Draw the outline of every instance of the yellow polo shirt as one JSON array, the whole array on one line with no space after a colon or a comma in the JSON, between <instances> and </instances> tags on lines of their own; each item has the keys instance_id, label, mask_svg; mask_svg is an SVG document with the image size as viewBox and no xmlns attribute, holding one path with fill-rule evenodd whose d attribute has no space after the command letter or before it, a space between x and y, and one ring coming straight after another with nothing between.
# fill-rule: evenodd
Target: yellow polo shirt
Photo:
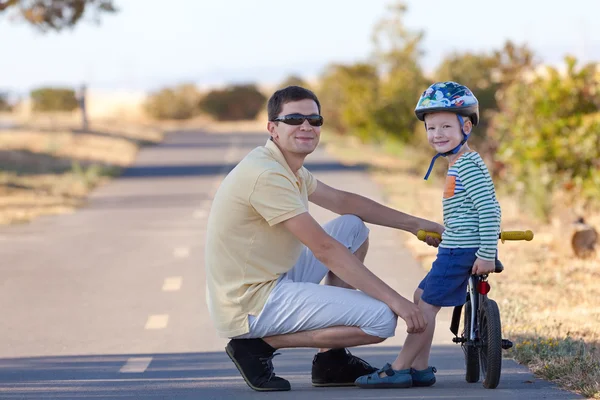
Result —
<instances>
[{"instance_id":1,"label":"yellow polo shirt","mask_svg":"<svg viewBox=\"0 0 600 400\"><path fill-rule=\"evenodd\" d=\"M317 181L304 166L294 175L276 144L269 139L265 146L255 148L226 176L216 193L208 219L205 255L208 309L219 336L227 338L249 333L248 315L258 316L279 276L291 269L301 254L302 243L279 223L308 211L308 196L316 189Z\"/></svg>"}]
</instances>

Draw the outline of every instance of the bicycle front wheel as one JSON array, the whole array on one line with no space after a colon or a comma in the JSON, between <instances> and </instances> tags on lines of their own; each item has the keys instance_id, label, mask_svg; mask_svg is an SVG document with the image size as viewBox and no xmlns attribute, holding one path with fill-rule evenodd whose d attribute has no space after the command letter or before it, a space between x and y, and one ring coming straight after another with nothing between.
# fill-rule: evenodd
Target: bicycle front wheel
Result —
<instances>
[{"instance_id":1,"label":"bicycle front wheel","mask_svg":"<svg viewBox=\"0 0 600 400\"><path fill-rule=\"evenodd\" d=\"M483 384L485 388L493 389L497 387L500 381L502 362L502 344L501 323L499 309L497 303L493 300L487 299L482 302L480 309L480 326L481 340L480 357L481 371L484 377Z\"/></svg>"},{"instance_id":2,"label":"bicycle front wheel","mask_svg":"<svg viewBox=\"0 0 600 400\"><path fill-rule=\"evenodd\" d=\"M463 336L467 341L462 343L462 347L464 352L465 358L466 373L465 378L467 382L472 383L478 382L480 377L480 370L478 349L475 344L469 340L469 336L471 329L471 310L472 308L471 301L466 301L464 309L464 327Z\"/></svg>"}]
</instances>

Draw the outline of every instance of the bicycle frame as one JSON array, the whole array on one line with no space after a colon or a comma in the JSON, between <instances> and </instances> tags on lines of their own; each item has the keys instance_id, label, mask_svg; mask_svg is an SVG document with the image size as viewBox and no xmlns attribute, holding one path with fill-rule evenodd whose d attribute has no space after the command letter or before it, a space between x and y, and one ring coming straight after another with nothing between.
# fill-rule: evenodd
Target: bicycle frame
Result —
<instances>
[{"instance_id":1,"label":"bicycle frame","mask_svg":"<svg viewBox=\"0 0 600 400\"><path fill-rule=\"evenodd\" d=\"M482 278L470 275L468 283L468 293L470 298L471 304L471 323L470 325L471 331L468 333L470 341L475 341L476 337L476 329L478 329L477 316L477 311L479 310L480 296L476 289L478 281Z\"/></svg>"}]
</instances>

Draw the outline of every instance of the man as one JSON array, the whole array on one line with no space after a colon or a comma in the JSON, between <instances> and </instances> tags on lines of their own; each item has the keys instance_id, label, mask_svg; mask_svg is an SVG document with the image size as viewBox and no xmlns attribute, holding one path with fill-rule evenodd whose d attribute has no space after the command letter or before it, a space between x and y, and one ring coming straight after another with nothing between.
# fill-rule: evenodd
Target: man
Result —
<instances>
[{"instance_id":1,"label":"man","mask_svg":"<svg viewBox=\"0 0 600 400\"><path fill-rule=\"evenodd\" d=\"M408 332L422 332L427 325L417 305L401 296L367 269L363 263L368 249L368 229L364 222L390 227L415 233L420 229L442 233L442 225L396 211L359 195L335 189L317 180L303 165L305 158L317 148L323 121L319 101L313 92L297 86L289 86L274 93L268 103L268 130L271 136L266 145L253 150L227 175L216 194L208 221L206 249L207 301L211 317L221 337L232 338L225 349L249 386L258 391L290 390L290 382L275 375L272 360L276 349L298 347L320 348L313 361L312 382L314 386L353 386L356 378L375 371L373 366L347 352L346 347L378 343L394 335L398 316L405 320ZM308 201L342 215L322 227L308 213ZM428 237L428 244L437 246L439 241ZM325 285L319 284L325 277Z\"/></svg>"}]
</instances>

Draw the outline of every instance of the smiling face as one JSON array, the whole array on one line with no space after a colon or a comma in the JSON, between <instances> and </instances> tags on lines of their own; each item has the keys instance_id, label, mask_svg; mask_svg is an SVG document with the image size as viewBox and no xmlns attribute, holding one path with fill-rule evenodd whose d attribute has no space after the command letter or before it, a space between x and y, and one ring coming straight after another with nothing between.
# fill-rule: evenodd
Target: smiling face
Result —
<instances>
[{"instance_id":1,"label":"smiling face","mask_svg":"<svg viewBox=\"0 0 600 400\"><path fill-rule=\"evenodd\" d=\"M321 127L317 126L311 126L306 119L301 125L290 125L283 122L269 122L267 127L272 137L284 154L304 157L313 152L319 143ZM278 117L280 117L291 114L315 115L319 115L319 110L316 102L311 99L303 99L305 100L294 101L284 104Z\"/></svg>"},{"instance_id":2,"label":"smiling face","mask_svg":"<svg viewBox=\"0 0 600 400\"><path fill-rule=\"evenodd\" d=\"M448 112L437 112L426 114L424 119L426 124L428 143L439 153L444 153L452 150L461 143L463 139L463 135L460 124L456 114ZM463 129L465 133L469 134L472 128L471 122L466 117Z\"/></svg>"}]
</instances>

